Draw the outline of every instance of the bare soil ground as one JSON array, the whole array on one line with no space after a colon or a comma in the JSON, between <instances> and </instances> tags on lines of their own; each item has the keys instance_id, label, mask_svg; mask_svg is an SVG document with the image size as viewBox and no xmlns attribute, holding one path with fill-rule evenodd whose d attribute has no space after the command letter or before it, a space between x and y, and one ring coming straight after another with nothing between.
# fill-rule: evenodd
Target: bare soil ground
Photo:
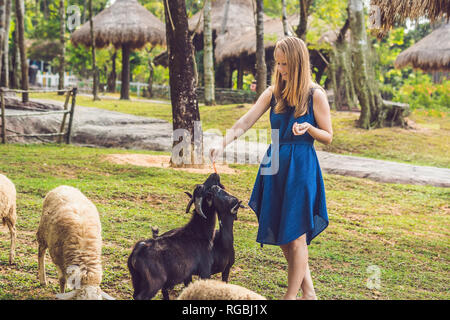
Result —
<instances>
[{"instance_id":1,"label":"bare soil ground","mask_svg":"<svg viewBox=\"0 0 450 320\"><path fill-rule=\"evenodd\" d=\"M164 155L157 155L135 154L112 154L104 156L104 161L109 161L116 164L129 164L139 166L149 167L153 167L170 168L170 156ZM214 172L213 166L210 164L206 164L199 168L171 168L177 170L188 171L186 172L205 174ZM231 168L225 164L216 164L216 168L219 173L230 174L237 174L238 170Z\"/></svg>"}]
</instances>

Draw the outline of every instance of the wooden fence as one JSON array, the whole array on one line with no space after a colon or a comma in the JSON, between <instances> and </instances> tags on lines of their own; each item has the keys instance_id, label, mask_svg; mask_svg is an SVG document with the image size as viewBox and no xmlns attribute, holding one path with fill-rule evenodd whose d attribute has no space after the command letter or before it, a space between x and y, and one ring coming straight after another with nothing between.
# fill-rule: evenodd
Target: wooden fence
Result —
<instances>
[{"instance_id":1,"label":"wooden fence","mask_svg":"<svg viewBox=\"0 0 450 320\"><path fill-rule=\"evenodd\" d=\"M77 88L74 88L62 90L21 90L1 88L0 91L0 96L1 112L0 116L1 122L0 132L1 136L1 142L6 145L8 137L58 137L58 143L62 143L62 138L65 137L66 144L70 144L73 119L76 101ZM26 113L5 113L5 95L7 92L24 93L38 93L61 92L65 93L66 97L63 110L49 111L44 111L41 109L26 109L34 112ZM6 118L19 117L30 117L47 115L52 114L62 114L63 116L59 132L55 133L36 133L28 134L13 132L16 134L8 135L6 133ZM67 128L67 131L64 131L67 119L67 115L69 115L69 120ZM70 99L72 97L70 110L68 107Z\"/></svg>"}]
</instances>

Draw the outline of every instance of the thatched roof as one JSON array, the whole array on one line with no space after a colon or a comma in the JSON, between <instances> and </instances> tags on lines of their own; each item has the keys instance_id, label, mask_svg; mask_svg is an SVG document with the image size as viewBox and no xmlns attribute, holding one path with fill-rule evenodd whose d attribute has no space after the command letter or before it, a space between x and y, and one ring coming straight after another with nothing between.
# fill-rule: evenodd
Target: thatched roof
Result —
<instances>
[{"instance_id":1,"label":"thatched roof","mask_svg":"<svg viewBox=\"0 0 450 320\"><path fill-rule=\"evenodd\" d=\"M254 0L230 0L227 19L224 32L240 31L242 32L248 29L255 28L255 23L254 10L252 2ZM218 35L221 31L226 4L226 0L216 0L212 1L211 12L211 27ZM201 34L203 31L203 11L202 9L189 19L189 29L192 33L196 28L200 17L200 23L196 32Z\"/></svg>"},{"instance_id":2,"label":"thatched roof","mask_svg":"<svg viewBox=\"0 0 450 320\"><path fill-rule=\"evenodd\" d=\"M233 32L230 32L217 38L216 41L215 56L217 64L228 58L240 56L242 54L251 55L256 53L256 30L254 26L244 34L237 37ZM271 19L264 21L264 45L265 49L274 47L277 40L284 37L284 32L281 18L274 19ZM299 19L299 15L294 15L288 18L288 24L292 26L297 23ZM293 30L291 30L292 34Z\"/></svg>"},{"instance_id":3,"label":"thatched roof","mask_svg":"<svg viewBox=\"0 0 450 320\"><path fill-rule=\"evenodd\" d=\"M443 70L450 71L450 23L442 26L434 31L398 55L394 63L396 68L403 68L410 65L414 68L418 68L427 71L434 71Z\"/></svg>"},{"instance_id":4,"label":"thatched roof","mask_svg":"<svg viewBox=\"0 0 450 320\"><path fill-rule=\"evenodd\" d=\"M135 0L117 0L114 4L105 9L93 18L94 23L95 41L96 47L101 48L105 47L111 44L118 48L125 44L134 49L143 47L147 42L153 45L160 44L165 44L166 40L165 29L165 25L157 18ZM86 46L90 46L91 37L90 36L90 29L89 20L72 34L71 39L74 45L82 44Z\"/></svg>"},{"instance_id":5,"label":"thatched roof","mask_svg":"<svg viewBox=\"0 0 450 320\"><path fill-rule=\"evenodd\" d=\"M408 18L413 20L422 17L428 18L432 22L443 17L448 20L450 17L450 0L407 0L409 1L401 0L371 0L370 4L374 6L373 16L378 35L380 37L384 36L395 23L403 23Z\"/></svg>"},{"instance_id":6,"label":"thatched roof","mask_svg":"<svg viewBox=\"0 0 450 320\"><path fill-rule=\"evenodd\" d=\"M59 40L47 39L25 39L25 44L27 52L27 58L34 60L51 61L55 58L59 56L61 51L61 45Z\"/></svg>"}]
</instances>

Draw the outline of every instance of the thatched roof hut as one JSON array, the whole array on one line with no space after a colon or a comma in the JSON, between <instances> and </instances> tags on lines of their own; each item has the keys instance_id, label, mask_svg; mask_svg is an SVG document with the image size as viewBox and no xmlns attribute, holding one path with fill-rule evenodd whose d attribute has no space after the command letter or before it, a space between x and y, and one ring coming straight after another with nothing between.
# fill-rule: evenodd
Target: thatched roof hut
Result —
<instances>
[{"instance_id":1,"label":"thatched roof hut","mask_svg":"<svg viewBox=\"0 0 450 320\"><path fill-rule=\"evenodd\" d=\"M230 0L227 18L225 25L223 25L226 7L226 0L216 0L212 1L211 12L211 29L216 32L216 35L224 32L243 32L249 28L255 28L255 20L254 15L253 0ZM189 20L189 30L192 32L196 31L197 35L203 32L203 12L202 10L193 15ZM224 28L223 32L221 31L223 26ZM198 24L200 18L200 24ZM196 30L197 24L198 28Z\"/></svg>"},{"instance_id":2,"label":"thatched roof hut","mask_svg":"<svg viewBox=\"0 0 450 320\"><path fill-rule=\"evenodd\" d=\"M146 43L165 45L166 40L165 35L165 25L150 12L135 0L116 0L114 4L105 9L93 18L94 28L95 46L98 48L104 48L111 44L116 48L121 48L124 44L133 49L141 49ZM90 29L89 21L88 21L71 34L71 40L74 45L81 44L89 48L91 42Z\"/></svg>"},{"instance_id":3,"label":"thatched roof hut","mask_svg":"<svg viewBox=\"0 0 450 320\"><path fill-rule=\"evenodd\" d=\"M27 51L27 57L32 60L51 61L59 56L61 51L61 46L60 42L56 40L44 39L26 39L25 44Z\"/></svg>"},{"instance_id":4,"label":"thatched roof hut","mask_svg":"<svg viewBox=\"0 0 450 320\"><path fill-rule=\"evenodd\" d=\"M450 71L450 23L448 23L435 30L425 37L398 55L394 63L396 68L403 68L410 65L414 68L421 69L428 72L431 71Z\"/></svg>"},{"instance_id":5,"label":"thatched roof hut","mask_svg":"<svg viewBox=\"0 0 450 320\"><path fill-rule=\"evenodd\" d=\"M384 36L395 23L403 23L408 18L413 20L422 17L428 18L432 22L441 18L445 18L448 20L450 17L450 1L446 0L411 0L407 1L403 0L371 0L370 3L372 7L373 21L379 37Z\"/></svg>"},{"instance_id":6,"label":"thatched roof hut","mask_svg":"<svg viewBox=\"0 0 450 320\"><path fill-rule=\"evenodd\" d=\"M142 48L146 43L165 45L166 41L165 25L157 18L135 0L116 0L115 3L101 12L93 18L95 45L98 48L103 48L111 44L116 48L122 48L122 82L121 99L129 99L129 90L130 74L129 60L131 50ZM91 41L89 20L78 29L72 33L71 40L74 45L81 44L89 48Z\"/></svg>"},{"instance_id":7,"label":"thatched roof hut","mask_svg":"<svg viewBox=\"0 0 450 320\"><path fill-rule=\"evenodd\" d=\"M219 36L216 40L215 54L216 62L219 63L227 58L238 57L242 55L252 55L256 53L256 30L254 26L243 35L237 36L232 32ZM274 48L276 41L284 36L284 32L282 22L280 18L264 20L264 45L265 49ZM299 19L298 15L294 15L288 18L289 25L294 25ZM293 30L291 30L292 34Z\"/></svg>"}]
</instances>

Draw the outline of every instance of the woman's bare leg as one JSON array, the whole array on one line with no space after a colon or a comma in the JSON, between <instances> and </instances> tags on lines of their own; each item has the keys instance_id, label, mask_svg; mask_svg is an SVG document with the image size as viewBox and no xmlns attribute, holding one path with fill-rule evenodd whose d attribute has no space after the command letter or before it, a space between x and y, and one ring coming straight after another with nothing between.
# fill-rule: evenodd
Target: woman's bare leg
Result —
<instances>
[{"instance_id":1,"label":"woman's bare leg","mask_svg":"<svg viewBox=\"0 0 450 320\"><path fill-rule=\"evenodd\" d=\"M306 300L317 300L310 271L309 264L310 263L307 263L305 275L301 286L302 290L303 293L301 298L299 299Z\"/></svg>"},{"instance_id":2,"label":"woman's bare leg","mask_svg":"<svg viewBox=\"0 0 450 320\"><path fill-rule=\"evenodd\" d=\"M307 246L306 241L306 233L297 239L285 245L280 246L282 249L288 262L288 289L285 295L284 294L284 299L294 300L297 296L298 291L299 291L306 273L307 268L308 254Z\"/></svg>"}]
</instances>

